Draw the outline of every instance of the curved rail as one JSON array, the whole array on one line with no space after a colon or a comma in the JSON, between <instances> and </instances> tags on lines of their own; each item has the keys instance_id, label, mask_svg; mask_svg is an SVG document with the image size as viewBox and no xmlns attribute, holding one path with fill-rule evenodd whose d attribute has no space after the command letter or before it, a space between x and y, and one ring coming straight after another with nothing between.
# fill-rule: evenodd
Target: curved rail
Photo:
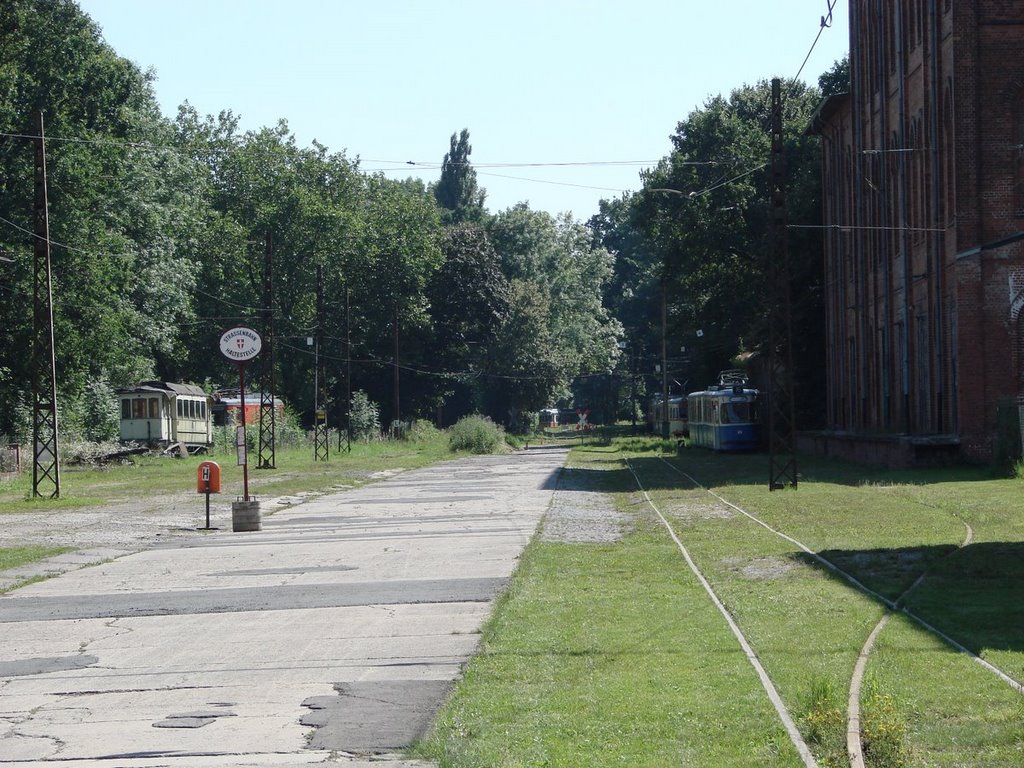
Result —
<instances>
[{"instance_id":1,"label":"curved rail","mask_svg":"<svg viewBox=\"0 0 1024 768\"><path fill-rule=\"evenodd\" d=\"M851 680L847 708L847 751L851 768L866 768L862 746L863 742L861 728L860 695L868 659L880 634L887 624L892 614L888 611L879 621L871 632L859 654ZM927 572L923 572L913 584L896 599L897 606L925 580ZM973 540L973 529L964 521L967 532L964 541L959 545L958 550L968 546Z\"/></svg>"},{"instance_id":2,"label":"curved rail","mask_svg":"<svg viewBox=\"0 0 1024 768\"><path fill-rule=\"evenodd\" d=\"M878 637L893 612L898 611L927 631L939 638L956 650L966 655L999 678L1017 692L1024 694L1024 684L983 658L905 607L902 603L909 594L921 584L927 574L922 573L915 582L894 601L887 598L871 589L840 567L818 554L796 539L776 529L703 485L691 475L659 456L664 464L719 501L769 531L794 545L832 572L845 580L863 593L881 602L888 610L870 634L858 657L853 674L848 702L847 749L852 768L864 768L860 736L860 714L859 705L860 691L868 657ZM957 549L961 549L973 542L973 529L963 521L967 531L965 539Z\"/></svg>"},{"instance_id":3,"label":"curved rail","mask_svg":"<svg viewBox=\"0 0 1024 768\"><path fill-rule=\"evenodd\" d=\"M668 521L651 499L630 462L626 459L625 464L633 476L647 503L656 514L683 556L692 572L709 596L712 602L723 616L750 663L754 668L766 692L793 744L807 768L818 768L818 764L785 706L778 692L756 654L737 624L694 561L686 548Z\"/></svg>"}]
</instances>

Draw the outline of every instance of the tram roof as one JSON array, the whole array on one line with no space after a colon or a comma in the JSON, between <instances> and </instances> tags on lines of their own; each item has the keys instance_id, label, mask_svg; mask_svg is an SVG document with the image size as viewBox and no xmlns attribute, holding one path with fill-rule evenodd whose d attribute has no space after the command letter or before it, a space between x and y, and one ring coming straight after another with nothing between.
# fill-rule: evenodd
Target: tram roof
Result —
<instances>
[{"instance_id":1,"label":"tram roof","mask_svg":"<svg viewBox=\"0 0 1024 768\"><path fill-rule=\"evenodd\" d=\"M163 394L167 394L206 397L206 392L197 385L158 381L144 381L134 387L121 388L116 390L116 394L140 394L157 392Z\"/></svg>"}]
</instances>

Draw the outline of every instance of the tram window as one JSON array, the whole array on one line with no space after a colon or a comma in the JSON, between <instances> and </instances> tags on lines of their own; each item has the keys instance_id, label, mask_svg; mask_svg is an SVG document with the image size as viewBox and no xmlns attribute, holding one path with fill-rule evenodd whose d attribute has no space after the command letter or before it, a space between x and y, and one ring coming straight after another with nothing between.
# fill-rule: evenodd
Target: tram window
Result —
<instances>
[{"instance_id":1,"label":"tram window","mask_svg":"<svg viewBox=\"0 0 1024 768\"><path fill-rule=\"evenodd\" d=\"M750 404L746 401L742 402L733 402L725 403L721 411L722 423L745 423L751 421Z\"/></svg>"},{"instance_id":2,"label":"tram window","mask_svg":"<svg viewBox=\"0 0 1024 768\"><path fill-rule=\"evenodd\" d=\"M127 399L121 399L121 418L125 420L131 419L131 400Z\"/></svg>"},{"instance_id":3,"label":"tram window","mask_svg":"<svg viewBox=\"0 0 1024 768\"><path fill-rule=\"evenodd\" d=\"M144 399L136 399L132 401L132 418L137 419L142 419L146 417L146 403Z\"/></svg>"},{"instance_id":4,"label":"tram window","mask_svg":"<svg viewBox=\"0 0 1024 768\"><path fill-rule=\"evenodd\" d=\"M154 419L160 417L160 409L159 400L156 398L148 398L148 405L149 417Z\"/></svg>"},{"instance_id":5,"label":"tram window","mask_svg":"<svg viewBox=\"0 0 1024 768\"><path fill-rule=\"evenodd\" d=\"M207 415L206 409L207 405L205 401L200 403L200 418L206 421Z\"/></svg>"}]
</instances>

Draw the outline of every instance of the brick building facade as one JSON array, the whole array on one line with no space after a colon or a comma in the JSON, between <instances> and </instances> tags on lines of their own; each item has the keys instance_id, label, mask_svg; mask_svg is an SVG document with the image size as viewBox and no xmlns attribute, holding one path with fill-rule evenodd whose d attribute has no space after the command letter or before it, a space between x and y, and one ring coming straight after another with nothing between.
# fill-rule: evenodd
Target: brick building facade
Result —
<instances>
[{"instance_id":1,"label":"brick building facade","mask_svg":"<svg viewBox=\"0 0 1024 768\"><path fill-rule=\"evenodd\" d=\"M823 158L829 435L819 449L900 464L935 450L984 461L992 459L997 431L997 410L1019 403L1024 389L1024 240L1016 238L1024 228L1024 0L850 0L850 90L821 104L810 129L821 137Z\"/></svg>"}]
</instances>

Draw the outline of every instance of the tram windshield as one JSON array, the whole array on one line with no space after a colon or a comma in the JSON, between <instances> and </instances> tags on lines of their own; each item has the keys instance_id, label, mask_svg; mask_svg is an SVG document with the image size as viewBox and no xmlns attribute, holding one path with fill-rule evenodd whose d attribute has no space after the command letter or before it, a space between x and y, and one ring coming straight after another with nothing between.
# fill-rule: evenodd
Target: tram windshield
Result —
<instances>
[{"instance_id":1,"label":"tram windshield","mask_svg":"<svg viewBox=\"0 0 1024 768\"><path fill-rule=\"evenodd\" d=\"M741 423L748 423L754 420L755 416L754 409L754 403L747 401L740 401L736 402L723 402L720 411L720 419L722 424Z\"/></svg>"}]
</instances>

